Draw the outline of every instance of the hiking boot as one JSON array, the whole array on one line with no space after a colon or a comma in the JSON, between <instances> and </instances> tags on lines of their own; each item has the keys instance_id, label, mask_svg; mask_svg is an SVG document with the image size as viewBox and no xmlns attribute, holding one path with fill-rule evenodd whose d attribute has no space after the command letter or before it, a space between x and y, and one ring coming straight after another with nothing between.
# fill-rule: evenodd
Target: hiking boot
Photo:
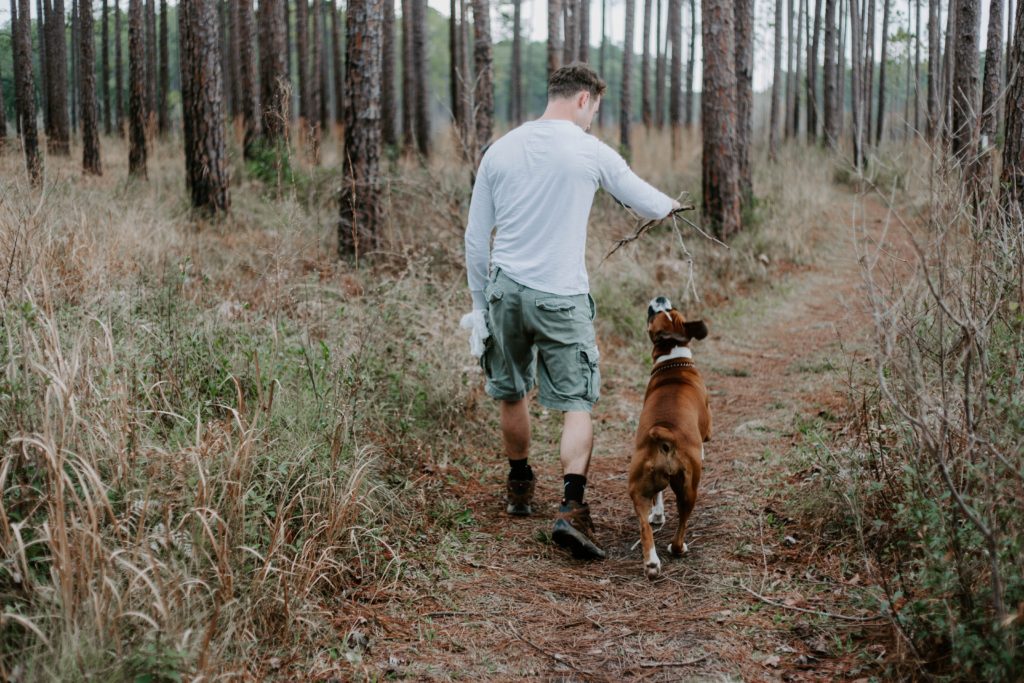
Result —
<instances>
[{"instance_id":1,"label":"hiking boot","mask_svg":"<svg viewBox=\"0 0 1024 683\"><path fill-rule=\"evenodd\" d=\"M593 540L594 527L590 514L588 505L574 501L569 501L562 504L556 516L552 533L552 541L559 546L568 550L578 559L604 559L606 554Z\"/></svg>"},{"instance_id":2,"label":"hiking boot","mask_svg":"<svg viewBox=\"0 0 1024 683\"><path fill-rule=\"evenodd\" d=\"M507 497L507 505L506 510L509 515L516 516L529 516L532 512L531 505L535 489L535 479L523 480L512 479L511 476L507 481L506 491Z\"/></svg>"}]
</instances>

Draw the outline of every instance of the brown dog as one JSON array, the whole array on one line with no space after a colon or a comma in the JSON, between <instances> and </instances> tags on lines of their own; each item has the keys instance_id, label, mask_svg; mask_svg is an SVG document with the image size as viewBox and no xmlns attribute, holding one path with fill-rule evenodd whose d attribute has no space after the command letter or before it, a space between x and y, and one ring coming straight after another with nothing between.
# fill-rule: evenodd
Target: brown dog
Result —
<instances>
[{"instance_id":1,"label":"brown dog","mask_svg":"<svg viewBox=\"0 0 1024 683\"><path fill-rule=\"evenodd\" d=\"M651 523L664 523L663 489L671 485L677 500L679 523L674 539L668 546L669 553L678 556L688 551L684 538L688 518L695 504L702 470L703 445L711 436L711 417L706 386L692 360L689 341L707 337L707 328L703 321L687 322L666 297L657 297L650 302L648 310L648 332L653 345L654 365L646 392L635 442L635 451L629 468L628 489L639 519L646 576L652 580L660 574L661 564L654 546Z\"/></svg>"}]
</instances>

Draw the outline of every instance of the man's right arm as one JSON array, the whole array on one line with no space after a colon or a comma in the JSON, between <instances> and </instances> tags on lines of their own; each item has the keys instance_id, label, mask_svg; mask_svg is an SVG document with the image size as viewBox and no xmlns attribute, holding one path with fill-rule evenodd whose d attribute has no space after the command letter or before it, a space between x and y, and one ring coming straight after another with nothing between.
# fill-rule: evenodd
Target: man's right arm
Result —
<instances>
[{"instance_id":1,"label":"man's right arm","mask_svg":"<svg viewBox=\"0 0 1024 683\"><path fill-rule=\"evenodd\" d=\"M483 292L488 276L490 237L495 224L493 198L485 165L486 158L481 162L473 188L465 237L465 248L468 285L472 296L474 309L482 309L487 307Z\"/></svg>"},{"instance_id":2,"label":"man's right arm","mask_svg":"<svg viewBox=\"0 0 1024 683\"><path fill-rule=\"evenodd\" d=\"M597 153L597 159L600 176L600 185L621 202L630 207L646 219L664 218L672 211L680 207L679 203L655 188L634 173L623 158L608 145L595 138Z\"/></svg>"}]
</instances>

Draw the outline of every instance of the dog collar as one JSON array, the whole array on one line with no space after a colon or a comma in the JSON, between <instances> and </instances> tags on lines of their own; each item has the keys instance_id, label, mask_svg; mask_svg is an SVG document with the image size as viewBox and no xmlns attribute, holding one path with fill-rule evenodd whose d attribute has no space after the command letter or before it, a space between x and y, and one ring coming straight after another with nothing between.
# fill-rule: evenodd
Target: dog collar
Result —
<instances>
[{"instance_id":1,"label":"dog collar","mask_svg":"<svg viewBox=\"0 0 1024 683\"><path fill-rule=\"evenodd\" d=\"M679 345L673 348L669 353L659 356L655 361L655 365L665 361L681 358L692 359L692 352L688 347Z\"/></svg>"},{"instance_id":2,"label":"dog collar","mask_svg":"<svg viewBox=\"0 0 1024 683\"><path fill-rule=\"evenodd\" d=\"M687 367L695 367L695 364L691 361L673 361L675 362L665 363L654 368L651 373L651 377L662 371L670 368Z\"/></svg>"}]
</instances>

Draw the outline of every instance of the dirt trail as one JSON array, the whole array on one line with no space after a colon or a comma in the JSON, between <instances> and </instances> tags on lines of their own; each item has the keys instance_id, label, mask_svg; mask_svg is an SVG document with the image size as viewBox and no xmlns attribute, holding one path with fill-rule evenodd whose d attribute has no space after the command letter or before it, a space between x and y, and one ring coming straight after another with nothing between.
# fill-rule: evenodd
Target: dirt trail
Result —
<instances>
[{"instance_id":1,"label":"dirt trail","mask_svg":"<svg viewBox=\"0 0 1024 683\"><path fill-rule=\"evenodd\" d=\"M652 583L643 576L635 517L625 492L625 471L647 377L634 350L610 350L603 357L604 389L597 411L596 446L587 493L609 560L597 563L575 562L546 542L561 483L555 455L534 455L530 458L539 476L537 513L527 520L509 520L502 507L504 468L488 462L482 480L454 484L459 504L472 512L472 521L445 551L459 560L443 569L423 565L423 582L401 600L388 600L348 627L372 632L373 643L362 664L378 674L417 679L509 680L529 675L544 680L826 680L857 674L870 624L856 621L866 613L847 599L842 572L816 553L816 545L793 520L778 488L800 468L791 452L801 440L796 423L840 410L839 391L853 352L862 363L868 319L858 296L860 280L847 206L838 206L822 236L819 262L812 268L788 274L771 290L707 315L712 336L695 346L695 359L711 391L715 428L688 537L691 552L681 559L663 558L663 577ZM655 538L663 549L677 522L673 499L667 495L668 522ZM555 434L556 415L538 414L534 427ZM877 221L883 209L870 205L867 212ZM846 621L813 612L825 612L853 617Z\"/></svg>"}]
</instances>

